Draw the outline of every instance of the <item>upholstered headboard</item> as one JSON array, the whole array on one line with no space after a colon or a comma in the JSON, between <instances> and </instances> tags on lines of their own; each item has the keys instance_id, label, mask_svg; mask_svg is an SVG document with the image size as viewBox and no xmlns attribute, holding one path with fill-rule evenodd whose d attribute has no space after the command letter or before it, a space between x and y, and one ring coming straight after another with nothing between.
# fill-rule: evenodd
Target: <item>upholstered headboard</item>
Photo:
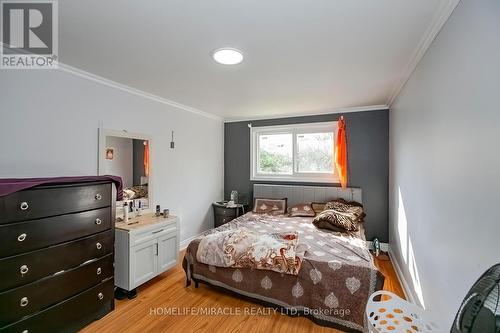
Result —
<instances>
[{"instance_id":1,"label":"upholstered headboard","mask_svg":"<svg viewBox=\"0 0 500 333\"><path fill-rule=\"evenodd\" d=\"M341 198L350 201L354 201L362 203L362 190L359 188L351 188L343 189L339 187L306 186L296 185L281 185L259 184L253 184L253 192L254 198L271 198L275 199L284 198L288 199L287 204L289 207L298 203L307 202L326 202L330 200Z\"/></svg>"}]
</instances>

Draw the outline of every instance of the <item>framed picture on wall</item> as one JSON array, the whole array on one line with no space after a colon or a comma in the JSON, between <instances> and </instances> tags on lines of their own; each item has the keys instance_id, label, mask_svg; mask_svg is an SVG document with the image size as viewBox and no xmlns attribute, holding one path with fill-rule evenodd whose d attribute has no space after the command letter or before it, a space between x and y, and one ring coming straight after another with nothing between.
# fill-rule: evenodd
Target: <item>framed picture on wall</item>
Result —
<instances>
[{"instance_id":1,"label":"framed picture on wall","mask_svg":"<svg viewBox=\"0 0 500 333\"><path fill-rule=\"evenodd\" d=\"M113 160L114 156L114 148L106 148L105 151L105 155L107 160Z\"/></svg>"}]
</instances>

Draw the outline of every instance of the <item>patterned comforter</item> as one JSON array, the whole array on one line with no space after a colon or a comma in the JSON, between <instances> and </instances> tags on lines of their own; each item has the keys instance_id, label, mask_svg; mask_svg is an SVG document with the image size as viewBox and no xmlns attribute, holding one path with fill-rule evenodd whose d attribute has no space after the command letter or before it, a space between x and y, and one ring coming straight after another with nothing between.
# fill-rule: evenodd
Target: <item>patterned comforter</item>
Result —
<instances>
[{"instance_id":1,"label":"patterned comforter","mask_svg":"<svg viewBox=\"0 0 500 333\"><path fill-rule=\"evenodd\" d=\"M306 244L298 244L298 233L294 231L265 234L249 230L248 228L242 227L235 229L231 229L209 234L202 238L198 247L196 257L197 261L211 266L222 267L245 268L268 270L283 273L297 275L299 271L304 253L307 248Z\"/></svg>"},{"instance_id":2,"label":"patterned comforter","mask_svg":"<svg viewBox=\"0 0 500 333\"><path fill-rule=\"evenodd\" d=\"M312 223L312 218L277 216L248 213L218 228L207 231L199 238L192 241L187 248L183 263L188 282L192 279L220 287L264 303L280 307L287 313L292 314L300 313L306 315L318 323L347 330L366 331L364 311L369 295L383 287L384 276L374 266L373 259L366 246L362 232L343 234L316 228ZM248 268L226 268L203 264L196 259L199 244L204 236L222 231L243 228L265 235L287 231L296 231L299 236L299 242L307 244L308 248L304 255L298 275L285 274L266 270L256 270Z\"/></svg>"}]
</instances>

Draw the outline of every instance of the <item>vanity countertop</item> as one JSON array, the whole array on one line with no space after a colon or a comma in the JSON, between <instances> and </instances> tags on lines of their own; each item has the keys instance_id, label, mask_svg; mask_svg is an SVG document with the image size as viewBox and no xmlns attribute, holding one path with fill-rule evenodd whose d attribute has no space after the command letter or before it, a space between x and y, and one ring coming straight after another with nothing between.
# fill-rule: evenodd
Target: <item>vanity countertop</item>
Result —
<instances>
[{"instance_id":1,"label":"vanity countertop","mask_svg":"<svg viewBox=\"0 0 500 333\"><path fill-rule=\"evenodd\" d=\"M128 223L122 222L115 222L115 228L123 230L128 231L144 228L156 224L171 222L177 219L177 216L170 215L167 219L162 216L158 217L153 214L148 213L140 216L129 219Z\"/></svg>"}]
</instances>

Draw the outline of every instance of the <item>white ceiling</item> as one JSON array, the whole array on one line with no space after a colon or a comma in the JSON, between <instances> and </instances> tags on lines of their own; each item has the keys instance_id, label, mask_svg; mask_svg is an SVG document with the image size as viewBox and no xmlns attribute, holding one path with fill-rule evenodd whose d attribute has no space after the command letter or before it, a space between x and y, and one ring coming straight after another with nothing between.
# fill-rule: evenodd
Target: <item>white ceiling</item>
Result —
<instances>
[{"instance_id":1,"label":"white ceiling","mask_svg":"<svg viewBox=\"0 0 500 333\"><path fill-rule=\"evenodd\" d=\"M124 1L120 0L59 0L59 58L62 63L136 89L228 119L237 119L331 112L338 109L387 105L393 93L401 84L418 51L448 0L176 0ZM215 63L211 57L211 50L227 46L242 50L245 57L243 63L235 66L226 66Z\"/></svg>"}]
</instances>

